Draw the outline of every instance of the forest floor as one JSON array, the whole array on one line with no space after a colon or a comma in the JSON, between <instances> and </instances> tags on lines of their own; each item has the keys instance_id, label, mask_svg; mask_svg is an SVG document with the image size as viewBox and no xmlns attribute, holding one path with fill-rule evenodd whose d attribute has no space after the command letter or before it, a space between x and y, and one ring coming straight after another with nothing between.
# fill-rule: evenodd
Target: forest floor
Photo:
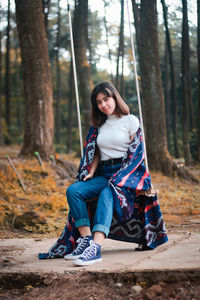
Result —
<instances>
[{"instance_id":1,"label":"forest floor","mask_svg":"<svg viewBox=\"0 0 200 300\"><path fill-rule=\"evenodd\" d=\"M4 146L0 150L0 239L25 238L50 238L59 236L65 225L68 209L65 194L66 189L74 179L79 161L75 156L62 154L56 157L56 165L52 162L45 163L42 167L36 158L28 159L18 158L19 148L16 146ZM96 280L92 274L85 272L71 274L66 274L62 276L51 276L39 287L31 283L16 287L0 289L0 299L85 299L89 300L98 299L193 299L200 299L200 284L197 282L186 281L172 282L158 282L157 284L143 283L137 284L137 288L130 280L125 280L120 283L103 278ZM168 233L195 233L200 234L200 185L177 177L171 178L163 175L159 172L151 172L152 181L155 189L159 191L158 195L162 213ZM9 155L16 168L19 175L25 186L26 191L24 191L15 173L5 155ZM195 165L187 168L195 177L200 180L200 165Z\"/></svg>"}]
</instances>

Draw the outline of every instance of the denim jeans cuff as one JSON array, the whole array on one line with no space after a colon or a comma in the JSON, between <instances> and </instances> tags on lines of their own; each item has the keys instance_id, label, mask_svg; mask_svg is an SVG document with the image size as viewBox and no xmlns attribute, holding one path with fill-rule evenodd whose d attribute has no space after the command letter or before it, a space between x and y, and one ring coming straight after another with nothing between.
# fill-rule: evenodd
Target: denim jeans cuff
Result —
<instances>
[{"instance_id":1,"label":"denim jeans cuff","mask_svg":"<svg viewBox=\"0 0 200 300\"><path fill-rule=\"evenodd\" d=\"M90 228L90 223L89 219L78 219L80 220L76 220L75 223L75 227L85 226L89 226Z\"/></svg>"},{"instance_id":2,"label":"denim jeans cuff","mask_svg":"<svg viewBox=\"0 0 200 300\"><path fill-rule=\"evenodd\" d=\"M101 224L98 224L94 225L94 226L92 230L92 233L97 232L95 231L103 232L105 235L107 237L109 233L109 228L106 226Z\"/></svg>"}]
</instances>

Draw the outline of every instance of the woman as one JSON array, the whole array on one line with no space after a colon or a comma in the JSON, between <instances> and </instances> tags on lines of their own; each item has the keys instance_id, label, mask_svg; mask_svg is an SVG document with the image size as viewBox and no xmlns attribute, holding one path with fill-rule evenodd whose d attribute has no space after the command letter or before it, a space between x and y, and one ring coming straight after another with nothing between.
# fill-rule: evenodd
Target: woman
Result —
<instances>
[{"instance_id":1,"label":"woman","mask_svg":"<svg viewBox=\"0 0 200 300\"><path fill-rule=\"evenodd\" d=\"M50 249L48 258L55 257L55 248L57 257L61 257L60 246L67 243L75 237L77 228L80 236L77 242L77 246L75 250L69 249L65 249L65 260L72 260L73 264L82 266L93 264L102 260L101 255L101 245L106 237L127 241L137 242L142 245L141 250L152 249L161 244L167 241L167 237L164 226L158 202L156 196L147 197L144 192L151 189L151 185L150 176L147 172L143 162L144 158L143 154L141 130L139 125L139 121L134 115L130 115L129 107L123 100L114 86L109 82L102 82L95 87L91 95L91 99L92 109L91 113L92 125L89 131L77 177L77 182L71 185L67 190L67 198L70 210L70 217L68 225L64 231L58 248L56 244ZM97 204L93 218L89 213L88 202L93 205L94 199L97 199ZM71 230L71 235L65 235ZM152 225L154 228L152 232Z\"/></svg>"}]
</instances>

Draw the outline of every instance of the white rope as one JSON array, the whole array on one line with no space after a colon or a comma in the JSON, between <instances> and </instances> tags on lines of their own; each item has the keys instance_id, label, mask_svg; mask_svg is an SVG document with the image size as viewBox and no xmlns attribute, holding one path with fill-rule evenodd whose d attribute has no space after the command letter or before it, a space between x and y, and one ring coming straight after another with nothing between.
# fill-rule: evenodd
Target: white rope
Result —
<instances>
[{"instance_id":1,"label":"white rope","mask_svg":"<svg viewBox=\"0 0 200 300\"><path fill-rule=\"evenodd\" d=\"M129 11L129 7L128 0L126 0L127 6L128 19L130 35L132 51L134 67L135 75L135 79L137 95L138 100L139 112L141 124L142 130L143 139L144 153L144 158L147 172L149 172L147 156L146 146L144 130L143 121L142 113L141 102L140 94L139 89L139 84L138 80L137 69L135 53L133 38L131 27L130 15Z\"/></svg>"},{"instance_id":2,"label":"white rope","mask_svg":"<svg viewBox=\"0 0 200 300\"><path fill-rule=\"evenodd\" d=\"M81 123L80 106L79 101L78 86L77 81L76 64L75 59L74 48L73 35L72 30L71 15L69 1L67 0L68 11L69 21L70 34L71 50L72 57L73 69L74 78L75 92L76 101L77 111L78 122L79 132L80 142L81 152L81 156L83 156L83 147L82 132Z\"/></svg>"}]
</instances>

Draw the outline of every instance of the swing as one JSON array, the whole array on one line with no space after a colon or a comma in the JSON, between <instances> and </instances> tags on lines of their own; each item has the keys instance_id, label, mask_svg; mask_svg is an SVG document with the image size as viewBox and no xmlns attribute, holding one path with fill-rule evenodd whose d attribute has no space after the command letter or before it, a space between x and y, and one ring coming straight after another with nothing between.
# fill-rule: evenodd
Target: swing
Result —
<instances>
[{"instance_id":1,"label":"swing","mask_svg":"<svg viewBox=\"0 0 200 300\"><path fill-rule=\"evenodd\" d=\"M129 28L132 52L134 66L135 76L135 81L137 94L139 113L142 132L143 139L144 157L145 164L147 172L149 173L148 161L147 156L145 137L144 130L143 122L143 118L141 104L141 100L139 88L138 76L137 72L137 68L133 38L131 26L130 13L129 7L128 0L126 0ZM78 121L79 135L80 140L81 156L83 156L83 150L82 131L81 124L80 107L77 78L76 66L74 50L74 46L72 28L71 16L69 0L67 0L68 13L69 19L70 35L71 51L73 66L74 79L75 91L76 102L77 112ZM138 195L154 196L159 191L155 191L152 184L152 188L147 191L143 191Z\"/></svg>"}]
</instances>

